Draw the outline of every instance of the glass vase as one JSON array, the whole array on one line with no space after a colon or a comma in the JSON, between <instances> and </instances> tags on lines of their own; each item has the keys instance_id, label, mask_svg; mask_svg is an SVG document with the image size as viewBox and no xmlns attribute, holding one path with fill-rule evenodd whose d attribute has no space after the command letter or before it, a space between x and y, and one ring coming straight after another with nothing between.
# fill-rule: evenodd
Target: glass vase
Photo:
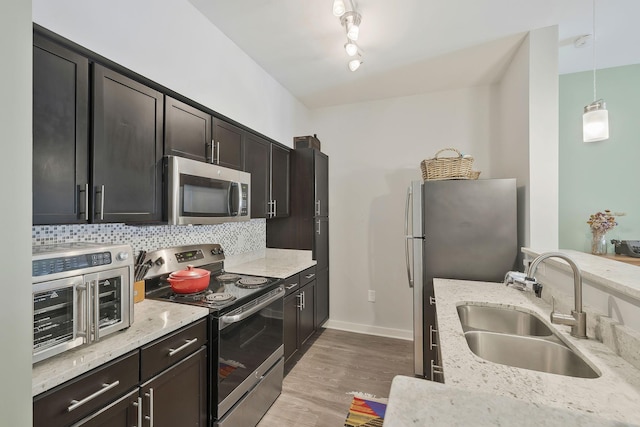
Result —
<instances>
[{"instance_id":1,"label":"glass vase","mask_svg":"<svg viewBox=\"0 0 640 427\"><path fill-rule=\"evenodd\" d=\"M595 255L603 255L607 253L606 233L598 232L593 231L592 234L591 249L591 253Z\"/></svg>"}]
</instances>

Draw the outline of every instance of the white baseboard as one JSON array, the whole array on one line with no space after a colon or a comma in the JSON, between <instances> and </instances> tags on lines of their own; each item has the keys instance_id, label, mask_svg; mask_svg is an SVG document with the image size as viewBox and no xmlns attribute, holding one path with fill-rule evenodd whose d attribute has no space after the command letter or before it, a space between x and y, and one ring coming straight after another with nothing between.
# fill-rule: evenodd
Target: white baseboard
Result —
<instances>
[{"instance_id":1,"label":"white baseboard","mask_svg":"<svg viewBox=\"0 0 640 427\"><path fill-rule=\"evenodd\" d=\"M413 341L413 331L367 325L334 320L330 319L322 325L325 328L345 331L379 336L399 339Z\"/></svg>"}]
</instances>

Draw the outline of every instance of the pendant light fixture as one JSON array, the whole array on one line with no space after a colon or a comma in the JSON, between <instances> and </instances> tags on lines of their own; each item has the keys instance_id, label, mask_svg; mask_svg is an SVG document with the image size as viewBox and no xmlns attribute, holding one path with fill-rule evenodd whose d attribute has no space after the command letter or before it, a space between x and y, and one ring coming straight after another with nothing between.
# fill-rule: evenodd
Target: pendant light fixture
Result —
<instances>
[{"instance_id":1,"label":"pendant light fixture","mask_svg":"<svg viewBox=\"0 0 640 427\"><path fill-rule=\"evenodd\" d=\"M597 99L596 90L596 49L595 45L596 41L595 20L596 11L595 10L595 4L596 0L593 0L593 36L592 40L593 64L593 102L584 107L583 122L583 142L595 142L605 140L609 138L608 112L606 108L606 104L603 99Z\"/></svg>"}]
</instances>

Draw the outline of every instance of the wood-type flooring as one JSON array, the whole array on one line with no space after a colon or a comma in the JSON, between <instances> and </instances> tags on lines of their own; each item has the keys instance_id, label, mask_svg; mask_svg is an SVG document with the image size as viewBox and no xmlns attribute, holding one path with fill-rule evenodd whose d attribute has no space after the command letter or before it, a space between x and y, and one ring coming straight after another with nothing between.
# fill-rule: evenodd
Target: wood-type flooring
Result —
<instances>
[{"instance_id":1,"label":"wood-type flooring","mask_svg":"<svg viewBox=\"0 0 640 427\"><path fill-rule=\"evenodd\" d=\"M322 329L305 344L306 351L299 359L284 379L282 393L260 422L257 427L318 427L343 426L353 396L347 393L354 392L362 392L388 398L392 378L397 375L413 376L413 342L409 341L328 329Z\"/></svg>"}]
</instances>

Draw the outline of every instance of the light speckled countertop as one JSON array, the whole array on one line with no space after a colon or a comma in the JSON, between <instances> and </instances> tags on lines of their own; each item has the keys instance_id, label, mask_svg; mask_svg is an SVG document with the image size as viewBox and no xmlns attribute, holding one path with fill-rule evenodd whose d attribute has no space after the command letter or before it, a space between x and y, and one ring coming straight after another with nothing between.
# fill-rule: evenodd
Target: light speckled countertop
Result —
<instances>
[{"instance_id":1,"label":"light speckled countertop","mask_svg":"<svg viewBox=\"0 0 640 427\"><path fill-rule=\"evenodd\" d=\"M558 375L517 368L490 362L475 355L468 347L456 310L457 305L469 302L481 305L494 305L521 308L539 314L549 326L550 307L531 293L524 293L499 283L474 282L455 280L435 279L434 284L437 303L438 326L445 382L447 386L461 390L488 393L499 396L513 397L540 406L539 410L544 410L546 406L574 411L578 414L596 414L600 417L625 423L640 424L640 371L611 351L608 347L594 339L581 340L569 336L569 326L552 325L570 347L585 356L602 374L600 378L586 379Z\"/></svg>"},{"instance_id":2,"label":"light speckled countertop","mask_svg":"<svg viewBox=\"0 0 640 427\"><path fill-rule=\"evenodd\" d=\"M262 257L238 264L234 262L228 264L225 260L225 270L230 273L245 274L260 276L279 278L283 279L295 274L305 269L316 265L316 261L312 259L312 251L308 250L277 249L267 248Z\"/></svg>"},{"instance_id":3,"label":"light speckled countertop","mask_svg":"<svg viewBox=\"0 0 640 427\"><path fill-rule=\"evenodd\" d=\"M609 427L627 425L593 415L558 408L546 407L518 399L477 391L468 391L462 392L457 388L435 382L397 375L393 380L389 402L384 421L384 427L428 426L432 427L516 425L526 427L548 426L553 427L579 426L584 427Z\"/></svg>"},{"instance_id":4,"label":"light speckled countertop","mask_svg":"<svg viewBox=\"0 0 640 427\"><path fill-rule=\"evenodd\" d=\"M82 346L34 364L32 371L32 395L35 396L118 357L191 323L207 316L209 312L207 308L149 300L145 300L134 305L134 322L128 329L109 335L98 342L87 346Z\"/></svg>"},{"instance_id":5,"label":"light speckled countertop","mask_svg":"<svg viewBox=\"0 0 640 427\"><path fill-rule=\"evenodd\" d=\"M573 259L580 267L583 279L587 279L600 284L605 288L609 288L640 301L640 268L636 266L578 251L561 249L552 251L564 253ZM544 261L555 265L568 271L571 271L569 264L558 258L549 258ZM539 255L546 252L551 252L548 250L540 250L529 248L522 248L522 252L534 258Z\"/></svg>"}]
</instances>

